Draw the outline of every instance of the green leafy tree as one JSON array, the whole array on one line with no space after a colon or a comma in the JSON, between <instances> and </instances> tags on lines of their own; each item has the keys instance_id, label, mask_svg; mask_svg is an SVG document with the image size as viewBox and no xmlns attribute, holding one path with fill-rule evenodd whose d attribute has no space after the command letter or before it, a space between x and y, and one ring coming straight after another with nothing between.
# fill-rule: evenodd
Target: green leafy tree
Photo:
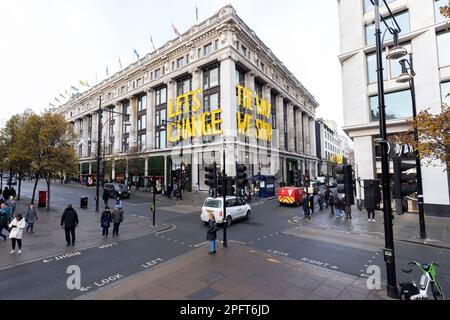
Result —
<instances>
[{"instance_id":1,"label":"green leafy tree","mask_svg":"<svg viewBox=\"0 0 450 320\"><path fill-rule=\"evenodd\" d=\"M42 115L42 121L39 136L39 149L40 157L38 167L39 173L45 177L47 185L47 210L50 210L51 188L51 179L58 173L69 176L75 173L78 167L78 159L76 155L74 146L75 144L76 136L71 125L65 120L64 116L58 114L46 113Z\"/></svg>"},{"instance_id":2,"label":"green leafy tree","mask_svg":"<svg viewBox=\"0 0 450 320\"><path fill-rule=\"evenodd\" d=\"M21 187L22 181L26 173L30 172L31 163L33 159L33 141L28 141L27 130L27 122L32 113L22 113L24 114L19 114L12 117L8 120L2 132L3 145L5 146L7 158L6 163L7 170L10 170L10 175L15 174L18 178L18 187L17 200L20 200L21 192Z\"/></svg>"}]
</instances>

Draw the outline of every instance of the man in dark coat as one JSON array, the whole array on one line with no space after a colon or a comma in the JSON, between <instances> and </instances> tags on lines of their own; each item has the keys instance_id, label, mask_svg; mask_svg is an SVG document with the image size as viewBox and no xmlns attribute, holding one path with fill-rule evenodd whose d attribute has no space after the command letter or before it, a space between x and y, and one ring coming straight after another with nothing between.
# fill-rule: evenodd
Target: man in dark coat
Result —
<instances>
[{"instance_id":1,"label":"man in dark coat","mask_svg":"<svg viewBox=\"0 0 450 320\"><path fill-rule=\"evenodd\" d=\"M105 207L109 206L108 205L108 203L110 196L109 192L108 190L104 190L103 193L102 198L104 202Z\"/></svg>"},{"instance_id":2,"label":"man in dark coat","mask_svg":"<svg viewBox=\"0 0 450 320\"><path fill-rule=\"evenodd\" d=\"M216 254L216 247L217 229L214 214L210 214L209 217L206 239L210 241L210 250L209 254Z\"/></svg>"},{"instance_id":3,"label":"man in dark coat","mask_svg":"<svg viewBox=\"0 0 450 320\"><path fill-rule=\"evenodd\" d=\"M3 198L6 200L4 201L8 200L10 195L9 190L7 186L5 186L5 189L3 191Z\"/></svg>"},{"instance_id":4,"label":"man in dark coat","mask_svg":"<svg viewBox=\"0 0 450 320\"><path fill-rule=\"evenodd\" d=\"M79 222L77 212L73 208L71 204L70 203L66 209L65 209L61 218L61 227L64 227L67 246L70 246L70 244L75 245L75 228L78 226Z\"/></svg>"},{"instance_id":5,"label":"man in dark coat","mask_svg":"<svg viewBox=\"0 0 450 320\"><path fill-rule=\"evenodd\" d=\"M331 192L328 186L327 185L325 192L325 208L328 208Z\"/></svg>"}]
</instances>

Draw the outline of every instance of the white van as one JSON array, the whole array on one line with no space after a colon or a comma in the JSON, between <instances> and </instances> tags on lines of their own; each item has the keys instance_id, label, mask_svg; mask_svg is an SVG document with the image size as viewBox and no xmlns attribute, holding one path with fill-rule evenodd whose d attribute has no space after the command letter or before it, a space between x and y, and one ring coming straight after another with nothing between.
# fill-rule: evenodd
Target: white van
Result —
<instances>
[{"instance_id":1,"label":"white van","mask_svg":"<svg viewBox=\"0 0 450 320\"><path fill-rule=\"evenodd\" d=\"M227 226L230 226L232 222L238 219L249 219L251 215L251 207L241 199L234 196L230 196L226 198L227 207L226 205L226 216ZM202 207L201 216L201 220L206 224L209 220L209 214L214 214L215 218L217 224L222 224L223 220L223 197L217 198L208 197L206 198Z\"/></svg>"}]
</instances>

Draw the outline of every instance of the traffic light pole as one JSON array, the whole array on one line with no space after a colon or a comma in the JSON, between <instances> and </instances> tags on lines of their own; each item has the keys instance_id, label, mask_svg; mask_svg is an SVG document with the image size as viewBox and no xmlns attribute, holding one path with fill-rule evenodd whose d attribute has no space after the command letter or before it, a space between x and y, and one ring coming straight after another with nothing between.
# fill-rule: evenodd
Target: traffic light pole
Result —
<instances>
[{"instance_id":1,"label":"traffic light pole","mask_svg":"<svg viewBox=\"0 0 450 320\"><path fill-rule=\"evenodd\" d=\"M387 293L390 297L397 298L398 296L398 290L396 276L394 245L391 206L390 184L389 177L389 167L386 121L385 107L384 84L382 57L382 48L380 24L381 20L379 2L384 0L374 0L375 24L376 31L375 35L376 39L377 78L378 87L379 117L380 135L381 141L380 145L381 149L381 156L383 195L384 228L385 234L385 251L384 253L387 271Z\"/></svg>"},{"instance_id":2,"label":"traffic light pole","mask_svg":"<svg viewBox=\"0 0 450 320\"><path fill-rule=\"evenodd\" d=\"M102 128L102 118L101 99L101 95L99 99L98 120L98 127L97 148L97 159L96 188L96 212L99 212L99 207L100 187L100 174L101 154L101 150Z\"/></svg>"},{"instance_id":3,"label":"traffic light pole","mask_svg":"<svg viewBox=\"0 0 450 320\"><path fill-rule=\"evenodd\" d=\"M225 148L223 151L223 163L222 178L223 184L222 182L223 188L223 218L223 246L225 249L227 246L227 226L226 205L226 199L227 191L226 193L227 188L226 183L227 183L226 174L226 162Z\"/></svg>"},{"instance_id":4,"label":"traffic light pole","mask_svg":"<svg viewBox=\"0 0 450 320\"><path fill-rule=\"evenodd\" d=\"M427 236L426 233L424 212L424 207L423 188L422 181L421 164L419 152L416 147L415 153L416 169L417 183L418 203L419 215L420 237L425 240ZM417 114L415 88L414 77L412 76L410 80L410 86L412 99L412 103L413 119L416 119ZM417 127L418 126L414 125L414 138L417 143L419 140ZM411 70L413 70L413 59L412 54L409 54L410 60L409 62Z\"/></svg>"},{"instance_id":5,"label":"traffic light pole","mask_svg":"<svg viewBox=\"0 0 450 320\"><path fill-rule=\"evenodd\" d=\"M153 227L155 226L156 212L156 177L154 177L153 180L153 205L152 209L153 213L152 212L153 217L153 221L152 223Z\"/></svg>"}]
</instances>

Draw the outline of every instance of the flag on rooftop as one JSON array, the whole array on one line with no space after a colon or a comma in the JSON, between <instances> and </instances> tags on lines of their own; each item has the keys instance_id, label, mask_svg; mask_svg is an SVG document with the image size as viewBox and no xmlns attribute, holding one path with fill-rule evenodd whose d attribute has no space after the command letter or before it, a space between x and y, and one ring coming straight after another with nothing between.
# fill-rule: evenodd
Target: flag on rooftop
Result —
<instances>
[{"instance_id":1,"label":"flag on rooftop","mask_svg":"<svg viewBox=\"0 0 450 320\"><path fill-rule=\"evenodd\" d=\"M61 93L59 93L59 96L64 99L66 97Z\"/></svg>"},{"instance_id":2,"label":"flag on rooftop","mask_svg":"<svg viewBox=\"0 0 450 320\"><path fill-rule=\"evenodd\" d=\"M118 59L120 69L122 70L123 69L120 57Z\"/></svg>"},{"instance_id":3,"label":"flag on rooftop","mask_svg":"<svg viewBox=\"0 0 450 320\"><path fill-rule=\"evenodd\" d=\"M178 36L182 35L180 33L173 23L172 22L172 26L174 33Z\"/></svg>"},{"instance_id":4,"label":"flag on rooftop","mask_svg":"<svg viewBox=\"0 0 450 320\"><path fill-rule=\"evenodd\" d=\"M55 98L53 99L59 103L61 102L55 97Z\"/></svg>"},{"instance_id":5,"label":"flag on rooftop","mask_svg":"<svg viewBox=\"0 0 450 320\"><path fill-rule=\"evenodd\" d=\"M73 86L71 86L71 89L74 91L78 92L79 90L77 87Z\"/></svg>"},{"instance_id":6,"label":"flag on rooftop","mask_svg":"<svg viewBox=\"0 0 450 320\"><path fill-rule=\"evenodd\" d=\"M89 87L89 86L88 82L83 80L79 80L80 85L85 87Z\"/></svg>"},{"instance_id":7,"label":"flag on rooftop","mask_svg":"<svg viewBox=\"0 0 450 320\"><path fill-rule=\"evenodd\" d=\"M134 53L139 61L140 58L139 55L136 49L134 49Z\"/></svg>"},{"instance_id":8,"label":"flag on rooftop","mask_svg":"<svg viewBox=\"0 0 450 320\"><path fill-rule=\"evenodd\" d=\"M156 50L153 40L151 35L150 36L150 40L154 51L155 50Z\"/></svg>"}]
</instances>

